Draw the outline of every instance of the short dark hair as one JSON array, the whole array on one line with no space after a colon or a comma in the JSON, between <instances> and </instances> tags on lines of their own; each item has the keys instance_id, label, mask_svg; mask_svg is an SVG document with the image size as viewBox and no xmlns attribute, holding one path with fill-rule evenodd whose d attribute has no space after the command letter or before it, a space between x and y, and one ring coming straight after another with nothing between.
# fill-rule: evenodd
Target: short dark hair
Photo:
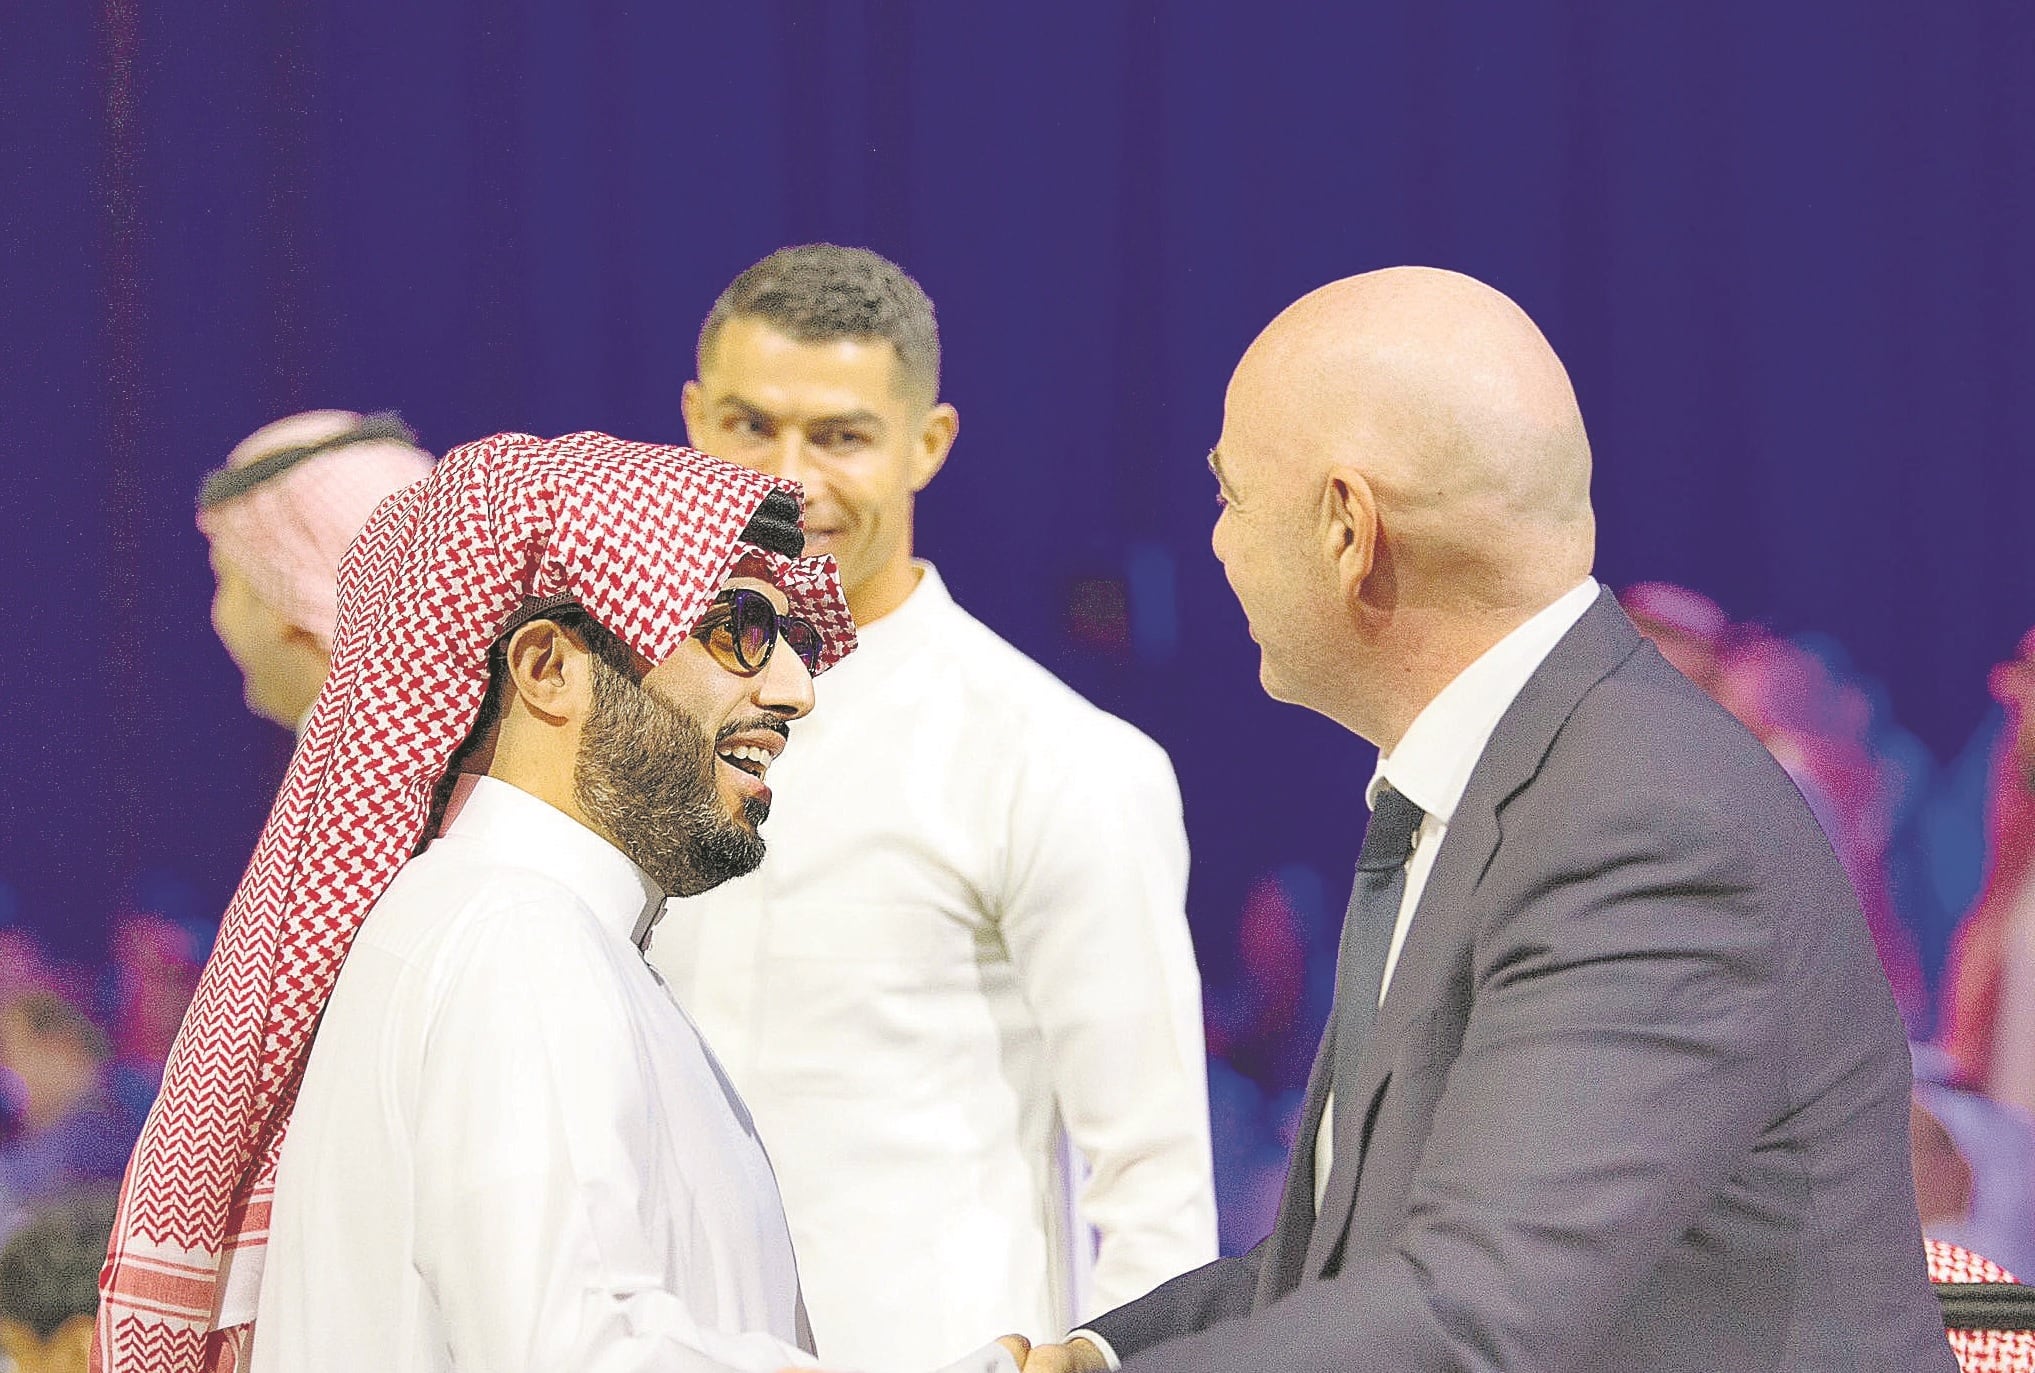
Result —
<instances>
[{"instance_id":1,"label":"short dark hair","mask_svg":"<svg viewBox=\"0 0 2035 1373\"><path fill-rule=\"evenodd\" d=\"M724 323L736 316L759 319L804 344L842 339L882 339L891 343L900 361L900 381L930 404L938 396L940 361L938 330L932 303L918 283L893 262L870 250L822 243L782 248L745 270L720 294L702 326L695 361L702 369Z\"/></svg>"},{"instance_id":2,"label":"short dark hair","mask_svg":"<svg viewBox=\"0 0 2035 1373\"><path fill-rule=\"evenodd\" d=\"M117 1205L117 1194L106 1189L67 1194L37 1209L0 1251L0 1317L22 1323L46 1341L71 1319L94 1316L98 1307L98 1277L106 1254Z\"/></svg>"}]
</instances>

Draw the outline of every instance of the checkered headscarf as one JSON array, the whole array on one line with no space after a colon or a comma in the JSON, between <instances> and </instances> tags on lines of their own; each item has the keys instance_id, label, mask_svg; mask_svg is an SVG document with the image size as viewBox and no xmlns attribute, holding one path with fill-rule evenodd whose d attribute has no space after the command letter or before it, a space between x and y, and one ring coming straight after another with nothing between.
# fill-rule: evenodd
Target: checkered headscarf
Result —
<instances>
[{"instance_id":1,"label":"checkered headscarf","mask_svg":"<svg viewBox=\"0 0 2035 1373\"><path fill-rule=\"evenodd\" d=\"M420 839L440 777L474 722L488 684L488 651L503 625L528 599L568 596L652 663L673 653L700 618L740 556L764 556L789 600L826 638L822 669L852 649L855 634L831 559L789 560L740 541L746 523L772 491L797 488L686 449L625 442L591 432L548 441L509 433L452 451L427 479L394 494L378 508L342 563L334 662L171 1052L162 1089L130 1164L102 1284L94 1363L106 1373L186 1373L237 1368L255 1310L276 1163L308 1046L355 931Z\"/></svg>"},{"instance_id":2,"label":"checkered headscarf","mask_svg":"<svg viewBox=\"0 0 2035 1373\"><path fill-rule=\"evenodd\" d=\"M393 415L359 416L340 411L313 411L269 424L234 449L224 473L252 472L266 460L308 454L272 475L255 481L226 497L200 498L197 526L266 604L329 650L335 634L337 570L346 549L383 498L430 473L432 462Z\"/></svg>"}]
</instances>

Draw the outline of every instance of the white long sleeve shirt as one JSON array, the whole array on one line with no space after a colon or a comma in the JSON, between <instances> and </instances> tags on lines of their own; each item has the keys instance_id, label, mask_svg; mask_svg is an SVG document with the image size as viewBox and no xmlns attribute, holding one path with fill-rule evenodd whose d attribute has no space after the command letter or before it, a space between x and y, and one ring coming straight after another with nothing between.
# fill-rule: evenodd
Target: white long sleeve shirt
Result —
<instances>
[{"instance_id":1,"label":"white long sleeve shirt","mask_svg":"<svg viewBox=\"0 0 2035 1373\"><path fill-rule=\"evenodd\" d=\"M577 1370L767 1370L811 1364L791 1247L768 1162L739 1099L690 1023L631 943L662 898L647 876L605 841L544 802L497 780L471 779L445 832L402 870L361 928L323 1016L282 1152L250 1365L255 1373Z\"/></svg>"},{"instance_id":2,"label":"white long sleeve shirt","mask_svg":"<svg viewBox=\"0 0 2035 1373\"><path fill-rule=\"evenodd\" d=\"M1177 785L1164 752L1133 728L1090 705L958 607L928 564L903 607L859 631L859 650L819 682L818 704L773 768L768 857L757 874L669 907L649 953L708 1036L752 1109L777 1170L821 1359L830 1366L907 1367L939 1363L1003 1330L1056 1340L1074 1320L1114 1306L1217 1254L1199 984L1184 914L1187 854ZM1071 1181L1063 1134L1091 1175Z\"/></svg>"}]
</instances>

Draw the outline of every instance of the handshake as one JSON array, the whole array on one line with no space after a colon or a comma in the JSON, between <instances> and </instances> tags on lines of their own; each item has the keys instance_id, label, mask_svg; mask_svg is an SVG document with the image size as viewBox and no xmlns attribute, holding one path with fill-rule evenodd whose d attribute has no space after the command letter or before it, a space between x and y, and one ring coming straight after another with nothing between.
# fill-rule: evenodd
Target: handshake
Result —
<instances>
[{"instance_id":1,"label":"handshake","mask_svg":"<svg viewBox=\"0 0 2035 1373\"><path fill-rule=\"evenodd\" d=\"M1034 1346L1023 1336L1012 1334L1000 1338L936 1373L1000 1373L1006 1366L998 1353L1007 1354L1012 1364L1023 1373L1107 1373L1109 1365L1099 1349L1087 1340L1076 1338L1065 1343ZM786 1368L780 1373L812 1373L808 1370Z\"/></svg>"},{"instance_id":2,"label":"handshake","mask_svg":"<svg viewBox=\"0 0 2035 1373\"><path fill-rule=\"evenodd\" d=\"M1109 1366L1099 1349L1086 1339L1074 1338L1065 1343L1033 1346L1022 1335L1006 1335L993 1342L1009 1353L1022 1373L1107 1373Z\"/></svg>"}]
</instances>

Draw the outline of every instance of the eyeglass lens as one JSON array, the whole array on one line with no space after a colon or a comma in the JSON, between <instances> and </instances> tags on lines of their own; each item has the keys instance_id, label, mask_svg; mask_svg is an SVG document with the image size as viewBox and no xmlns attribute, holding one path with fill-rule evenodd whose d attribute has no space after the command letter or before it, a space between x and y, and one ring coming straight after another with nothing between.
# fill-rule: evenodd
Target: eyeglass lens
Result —
<instances>
[{"instance_id":1,"label":"eyeglass lens","mask_svg":"<svg viewBox=\"0 0 2035 1373\"><path fill-rule=\"evenodd\" d=\"M767 663L780 634L810 671L817 670L824 642L816 628L803 619L779 614L766 596L753 590L738 589L728 593L731 629L737 659L746 671L759 672Z\"/></svg>"}]
</instances>

